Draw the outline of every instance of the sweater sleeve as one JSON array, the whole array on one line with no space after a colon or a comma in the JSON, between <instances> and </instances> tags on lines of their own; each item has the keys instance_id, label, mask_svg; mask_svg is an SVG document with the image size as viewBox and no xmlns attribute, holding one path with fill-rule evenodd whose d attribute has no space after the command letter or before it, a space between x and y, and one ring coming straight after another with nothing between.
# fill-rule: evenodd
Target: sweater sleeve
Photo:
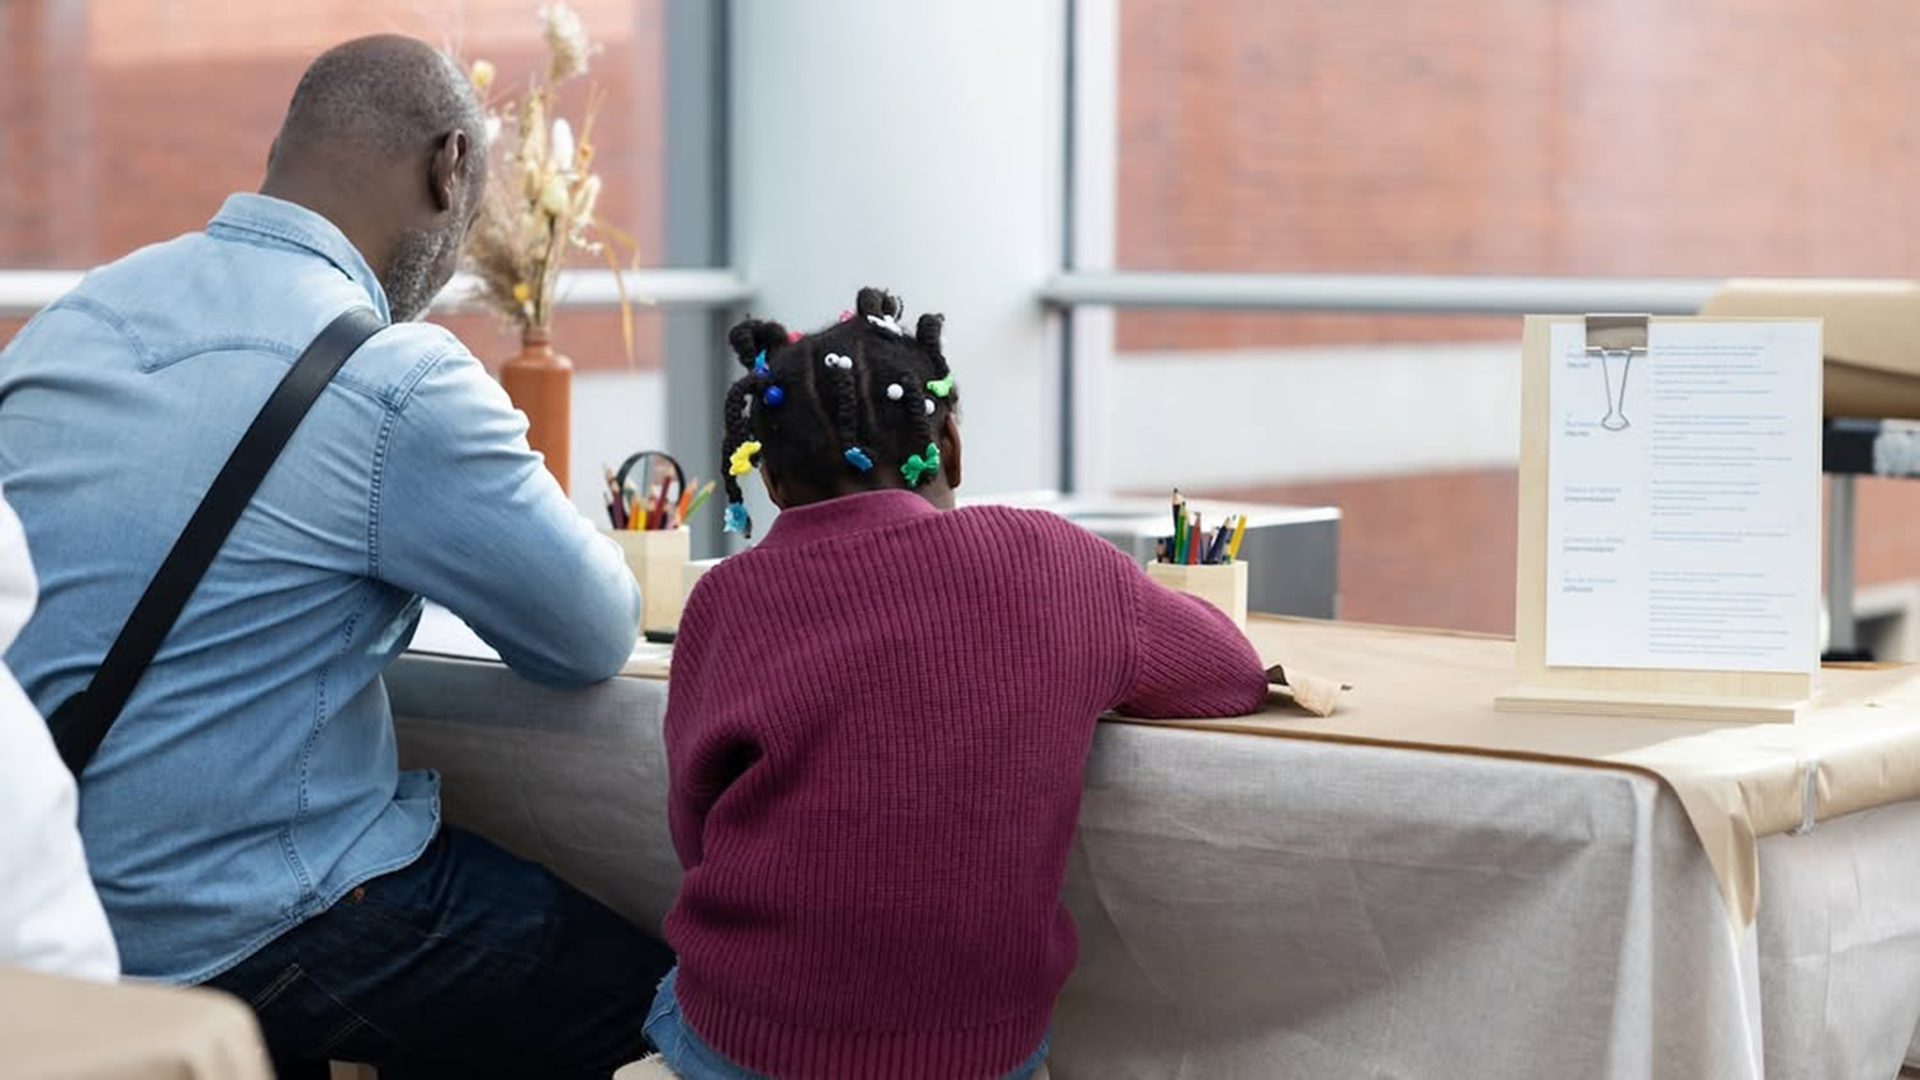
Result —
<instances>
[{"instance_id":1,"label":"sweater sleeve","mask_svg":"<svg viewBox=\"0 0 1920 1080\"><path fill-rule=\"evenodd\" d=\"M1267 697L1265 669L1248 639L1227 616L1201 600L1160 586L1137 567L1129 566L1133 597L1135 658L1133 684L1114 708L1121 713L1146 718L1211 718L1247 715L1260 710Z\"/></svg>"}]
</instances>

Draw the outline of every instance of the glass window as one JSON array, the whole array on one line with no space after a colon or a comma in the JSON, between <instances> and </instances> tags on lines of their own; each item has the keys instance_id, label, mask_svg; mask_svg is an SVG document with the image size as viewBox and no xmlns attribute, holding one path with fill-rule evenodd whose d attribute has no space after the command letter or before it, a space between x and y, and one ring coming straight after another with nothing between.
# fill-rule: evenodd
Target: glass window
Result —
<instances>
[{"instance_id":1,"label":"glass window","mask_svg":"<svg viewBox=\"0 0 1920 1080\"><path fill-rule=\"evenodd\" d=\"M545 60L532 0L265 0L241 5L224 0L18 0L0 5L0 29L16 65L1 98L9 117L0 134L0 268L86 268L204 225L230 191L257 189L274 135L300 74L315 55L340 41L368 33L403 32L496 64L496 92L521 84ZM663 0L572 0L600 48L589 78L568 86L566 105L576 117L592 82L605 96L597 127L603 216L634 237L643 266L662 261ZM628 371L616 312L575 310L560 313L555 337L584 370ZM478 355L494 363L517 350L514 336L488 316L447 317ZM642 310L636 323L636 370L658 366L660 318ZM605 267L588 255L578 265Z\"/></svg>"},{"instance_id":2,"label":"glass window","mask_svg":"<svg viewBox=\"0 0 1920 1080\"><path fill-rule=\"evenodd\" d=\"M1124 0L1120 14L1116 263L1124 270L1549 276L1920 276L1920 214L1909 194L1920 158L1905 104L1920 88L1909 43L1920 30L1920 6L1886 3L1754 7L1735 0L1564 2L1463 0L1394 5ZM1111 460L1115 488L1163 493L1171 483L1227 495L1341 505L1343 614L1351 618L1502 631L1511 629L1519 319L1122 311L1116 318ZM1862 487L1862 581L1869 585L1920 573L1920 547L1908 526L1869 532L1869 521L1912 521L1920 485ZM1124 437L1147 428L1186 434L1162 443Z\"/></svg>"}]
</instances>

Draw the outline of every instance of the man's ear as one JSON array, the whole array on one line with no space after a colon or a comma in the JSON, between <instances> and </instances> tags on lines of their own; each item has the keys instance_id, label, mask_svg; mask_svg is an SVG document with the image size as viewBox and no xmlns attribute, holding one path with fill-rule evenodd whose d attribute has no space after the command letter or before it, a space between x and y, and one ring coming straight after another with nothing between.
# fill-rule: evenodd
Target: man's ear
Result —
<instances>
[{"instance_id":1,"label":"man's ear","mask_svg":"<svg viewBox=\"0 0 1920 1080\"><path fill-rule=\"evenodd\" d=\"M962 440L956 414L950 408L942 423L937 438L940 446L942 475L951 489L958 490L962 481Z\"/></svg>"},{"instance_id":2,"label":"man's ear","mask_svg":"<svg viewBox=\"0 0 1920 1080\"><path fill-rule=\"evenodd\" d=\"M455 208L461 172L471 151L471 144L465 131L457 129L444 136L430 163L429 172L430 193L437 213L446 213Z\"/></svg>"}]
</instances>

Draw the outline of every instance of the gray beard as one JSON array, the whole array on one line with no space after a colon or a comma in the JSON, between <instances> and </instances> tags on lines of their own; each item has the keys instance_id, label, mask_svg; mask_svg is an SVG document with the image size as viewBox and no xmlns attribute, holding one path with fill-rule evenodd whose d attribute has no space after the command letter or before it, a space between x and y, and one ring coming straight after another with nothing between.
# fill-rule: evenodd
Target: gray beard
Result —
<instances>
[{"instance_id":1,"label":"gray beard","mask_svg":"<svg viewBox=\"0 0 1920 1080\"><path fill-rule=\"evenodd\" d=\"M452 264L452 260L443 257L460 242L456 230L416 230L404 231L399 240L386 278L382 283L387 296L392 320L396 322L414 321L423 315L435 297L447 283L447 279L436 274L438 266Z\"/></svg>"}]
</instances>

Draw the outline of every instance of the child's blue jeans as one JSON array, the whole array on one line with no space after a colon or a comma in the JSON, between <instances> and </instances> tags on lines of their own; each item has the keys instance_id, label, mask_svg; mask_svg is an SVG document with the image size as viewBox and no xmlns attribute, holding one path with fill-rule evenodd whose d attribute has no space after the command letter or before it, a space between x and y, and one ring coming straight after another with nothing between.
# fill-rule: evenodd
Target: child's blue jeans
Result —
<instances>
[{"instance_id":1,"label":"child's blue jeans","mask_svg":"<svg viewBox=\"0 0 1920 1080\"><path fill-rule=\"evenodd\" d=\"M762 1075L733 1064L711 1048L683 1021L675 994L676 968L661 981L658 992L645 1024L645 1033L667 1063L682 1080L769 1080ZM1029 1080L1045 1060L1049 1051L1049 1039L1044 1038L1032 1057L1008 1074L1005 1080Z\"/></svg>"}]
</instances>

